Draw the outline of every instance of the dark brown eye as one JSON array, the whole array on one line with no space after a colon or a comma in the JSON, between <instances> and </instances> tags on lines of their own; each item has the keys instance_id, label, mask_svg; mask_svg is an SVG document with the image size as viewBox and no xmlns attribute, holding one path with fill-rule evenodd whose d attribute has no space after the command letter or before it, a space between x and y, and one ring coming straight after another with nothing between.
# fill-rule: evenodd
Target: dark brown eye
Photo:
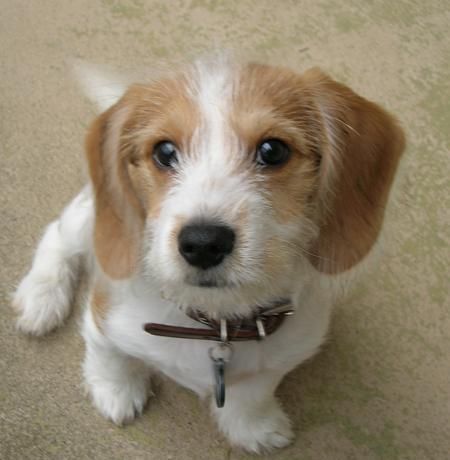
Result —
<instances>
[{"instance_id":1,"label":"dark brown eye","mask_svg":"<svg viewBox=\"0 0 450 460\"><path fill-rule=\"evenodd\" d=\"M154 160L158 166L165 169L172 168L178 160L178 150L172 142L168 141L162 141L155 145L153 152L153 156Z\"/></svg>"},{"instance_id":2,"label":"dark brown eye","mask_svg":"<svg viewBox=\"0 0 450 460\"><path fill-rule=\"evenodd\" d=\"M280 165L286 162L289 158L291 153L289 148L283 141L276 139L267 139L260 143L256 150L256 160L259 165L266 166L275 166Z\"/></svg>"}]
</instances>

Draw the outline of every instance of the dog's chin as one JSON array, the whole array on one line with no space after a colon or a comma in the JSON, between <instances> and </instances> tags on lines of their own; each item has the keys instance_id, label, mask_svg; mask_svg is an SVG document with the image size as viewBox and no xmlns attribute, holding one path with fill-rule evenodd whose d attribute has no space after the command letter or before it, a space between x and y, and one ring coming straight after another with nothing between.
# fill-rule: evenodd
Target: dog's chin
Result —
<instances>
[{"instance_id":1,"label":"dog's chin","mask_svg":"<svg viewBox=\"0 0 450 460\"><path fill-rule=\"evenodd\" d=\"M194 309L200 310L209 315L214 316L246 316L251 314L257 306L262 306L270 304L274 299L286 296L286 291L282 292L277 292L273 285L257 283L237 283L224 278L214 277L197 276L185 278L177 282L174 279L165 281L160 287L164 298L174 303L183 310Z\"/></svg>"},{"instance_id":2,"label":"dog's chin","mask_svg":"<svg viewBox=\"0 0 450 460\"><path fill-rule=\"evenodd\" d=\"M271 276L254 266L254 269L241 273L235 270L216 269L204 270L183 269L174 270L170 273L161 270L155 271L151 270L147 271L147 280L157 288L163 298L172 303L182 310L197 309L211 315L238 316L248 316L259 306L270 305L276 299L290 297L291 283L290 278L283 273L276 277L271 272ZM155 267L161 264L149 264L148 267Z\"/></svg>"}]
</instances>

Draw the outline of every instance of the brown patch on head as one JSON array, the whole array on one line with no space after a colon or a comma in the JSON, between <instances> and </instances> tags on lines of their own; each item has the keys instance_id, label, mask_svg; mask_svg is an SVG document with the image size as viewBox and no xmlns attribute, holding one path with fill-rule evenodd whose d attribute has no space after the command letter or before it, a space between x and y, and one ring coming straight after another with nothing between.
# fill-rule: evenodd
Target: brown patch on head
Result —
<instances>
[{"instance_id":1,"label":"brown patch on head","mask_svg":"<svg viewBox=\"0 0 450 460\"><path fill-rule=\"evenodd\" d=\"M173 178L170 171L160 169L155 164L152 157L153 148L157 143L165 140L173 142L181 152L186 151L196 123L195 108L187 95L185 79L181 76L176 78L163 80L147 85L138 85L131 87L118 103L97 118L91 127L86 142L86 149L91 179L94 187L96 204L95 247L98 260L105 273L113 279L128 278L135 270L139 262L141 240L145 219L158 216L161 202Z\"/></svg>"},{"instance_id":2,"label":"brown patch on head","mask_svg":"<svg viewBox=\"0 0 450 460\"><path fill-rule=\"evenodd\" d=\"M292 154L289 160L279 167L267 168L261 172L266 178L264 182L268 196L278 220L282 223L303 217L311 219L319 229L319 236L306 251L312 254L310 260L315 267L326 273L336 273L349 269L367 254L377 239L382 225L384 210L397 165L404 148L404 135L394 119L377 105L360 97L348 88L334 81L317 70L312 70L301 76L289 70L254 64L242 68L238 89L235 93L232 125L249 152L253 152L263 139L278 138L290 146Z\"/></svg>"},{"instance_id":3,"label":"brown patch on head","mask_svg":"<svg viewBox=\"0 0 450 460\"><path fill-rule=\"evenodd\" d=\"M267 197L271 203L279 222L285 223L308 213L307 205L317 186L319 157L318 149L321 139L320 123L317 114L317 109L312 95L307 92L299 75L287 69L275 68L265 65L251 64L243 68L239 84L239 89L234 102L233 127L252 156L249 160L254 161L254 153L261 141L269 139L279 139L289 146L291 155L287 163L276 167L268 167L261 172L266 178L265 185L268 192Z\"/></svg>"},{"instance_id":4,"label":"brown patch on head","mask_svg":"<svg viewBox=\"0 0 450 460\"><path fill-rule=\"evenodd\" d=\"M197 109L188 95L186 78L181 75L176 78L161 80L150 85L134 85L124 97L133 107L133 112L124 126L124 135L122 141L122 156L127 158L130 177L134 186L134 190L146 212L147 217L155 217L159 214L161 202L165 193L173 178L171 172L158 167L153 160L152 153L157 143L164 141L169 141L175 144L183 156L188 154L190 141L198 122Z\"/></svg>"}]
</instances>

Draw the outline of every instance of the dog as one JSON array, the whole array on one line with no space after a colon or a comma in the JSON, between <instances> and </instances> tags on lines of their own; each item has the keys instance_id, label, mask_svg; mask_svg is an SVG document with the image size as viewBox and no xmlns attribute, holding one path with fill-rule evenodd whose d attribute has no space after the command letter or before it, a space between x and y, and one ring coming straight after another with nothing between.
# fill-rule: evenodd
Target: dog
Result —
<instances>
[{"instance_id":1,"label":"dog","mask_svg":"<svg viewBox=\"0 0 450 460\"><path fill-rule=\"evenodd\" d=\"M368 259L380 237L387 201L405 144L404 133L393 116L315 68L300 74L288 68L220 60L202 60L144 84L132 85L92 123L86 138L86 158L91 181L47 229L37 249L32 267L15 292L13 303L19 313L18 327L27 334L42 335L61 325L69 313L80 272L86 266L91 283L82 330L87 349L82 372L94 405L100 413L117 424L128 422L143 411L150 393L150 378L155 369L203 397L211 397L211 409L220 429L233 445L257 453L285 446L294 438L290 422L273 394L284 375L315 354L326 338L332 305L344 280Z\"/></svg>"}]
</instances>

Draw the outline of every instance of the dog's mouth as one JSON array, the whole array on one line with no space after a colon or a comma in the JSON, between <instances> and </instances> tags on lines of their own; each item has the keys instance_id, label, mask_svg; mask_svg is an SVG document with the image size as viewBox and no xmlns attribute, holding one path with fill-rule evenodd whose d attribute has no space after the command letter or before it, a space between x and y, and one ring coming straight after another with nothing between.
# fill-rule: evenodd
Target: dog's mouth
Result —
<instances>
[{"instance_id":1,"label":"dog's mouth","mask_svg":"<svg viewBox=\"0 0 450 460\"><path fill-rule=\"evenodd\" d=\"M198 284L198 287L207 288L216 288L220 287L219 283L215 280L200 280Z\"/></svg>"},{"instance_id":2,"label":"dog's mouth","mask_svg":"<svg viewBox=\"0 0 450 460\"><path fill-rule=\"evenodd\" d=\"M199 275L189 276L185 278L185 283L190 286L204 288L208 289L217 288L221 289L226 288L230 288L234 287L234 284L225 279L212 275L201 274L203 275Z\"/></svg>"}]
</instances>

